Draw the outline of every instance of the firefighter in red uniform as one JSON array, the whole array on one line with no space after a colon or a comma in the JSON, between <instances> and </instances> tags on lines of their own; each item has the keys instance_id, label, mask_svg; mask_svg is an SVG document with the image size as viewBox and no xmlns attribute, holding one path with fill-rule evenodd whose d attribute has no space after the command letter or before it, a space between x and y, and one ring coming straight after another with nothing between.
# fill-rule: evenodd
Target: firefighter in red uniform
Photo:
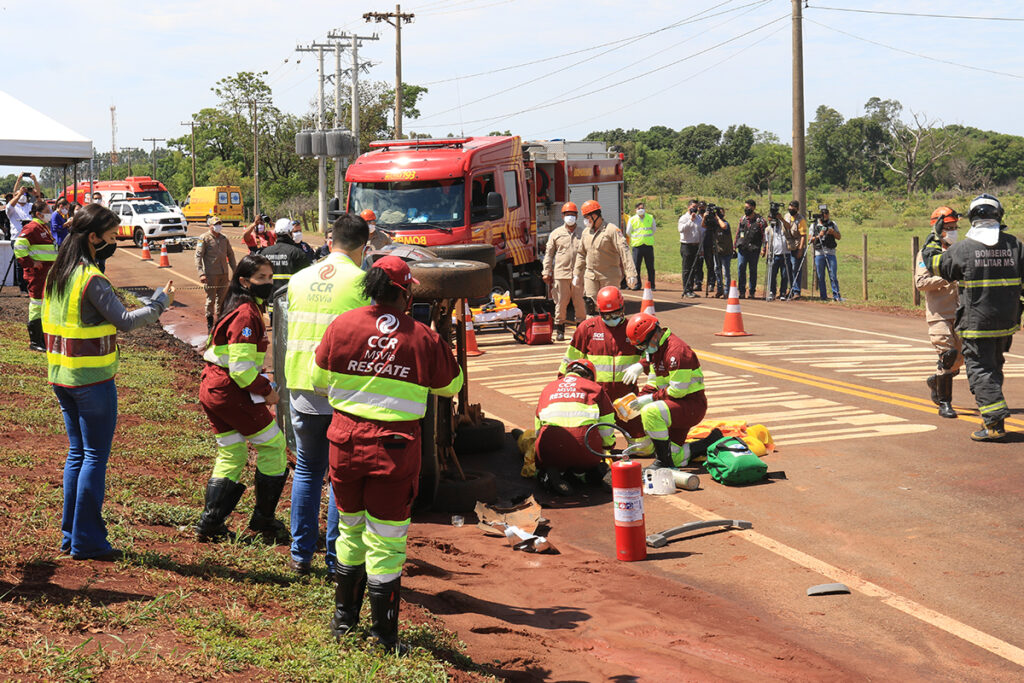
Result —
<instances>
[{"instance_id":1,"label":"firefighter in red uniform","mask_svg":"<svg viewBox=\"0 0 1024 683\"><path fill-rule=\"evenodd\" d=\"M263 313L274 286L272 264L263 256L250 254L243 258L233 274L224 308L213 329L204 358L206 365L202 373L199 398L217 439L217 458L205 492L205 509L195 531L200 541L219 540L233 536L224 523L237 504L246 487L238 481L248 458L248 443L253 445L257 453L255 481L255 505L248 529L262 534L269 541L287 542L288 530L274 515L287 477L285 439L268 407L279 401L277 390L262 371L268 341Z\"/></svg>"},{"instance_id":2,"label":"firefighter in red uniform","mask_svg":"<svg viewBox=\"0 0 1024 683\"><path fill-rule=\"evenodd\" d=\"M463 374L447 343L434 331L406 314L412 300L410 286L417 283L405 262L393 255L378 260L366 274L362 291L374 304L342 313L329 325L317 350L313 389L326 395L335 411L329 431L331 480L339 512L335 609L330 628L338 638L357 626L364 590L369 596L372 619L370 635L388 650L403 651L397 637L401 571L406 557L406 544L412 504L417 491L421 457L421 420L426 413L430 394L453 397L463 385Z\"/></svg>"},{"instance_id":3,"label":"firefighter in red uniform","mask_svg":"<svg viewBox=\"0 0 1024 683\"><path fill-rule=\"evenodd\" d=\"M541 392L535 418L535 450L539 471L539 481L546 488L559 495L569 495L573 492L563 478L563 473L583 474L589 484L602 484L610 471L606 464L586 446L587 432L593 424L607 425L590 432L589 439L591 448L599 452L604 448L613 448L615 439L614 432L615 417L611 402L602 386L594 380L596 373L594 363L585 359L576 359L567 364L566 373L549 384ZM610 490L610 478L606 484Z\"/></svg>"},{"instance_id":4,"label":"firefighter in red uniform","mask_svg":"<svg viewBox=\"0 0 1024 683\"><path fill-rule=\"evenodd\" d=\"M57 257L57 248L50 230L49 219L49 207L45 200L37 200L32 205L30 210L31 220L25 223L14 244L14 253L22 270L30 298L28 320L29 348L34 351L46 351L42 325L42 309L44 288L47 274Z\"/></svg>"},{"instance_id":5,"label":"firefighter in red uniform","mask_svg":"<svg viewBox=\"0 0 1024 683\"><path fill-rule=\"evenodd\" d=\"M640 411L643 427L652 440L656 457L654 467L682 467L689 463L689 447L684 443L689 430L704 418L707 408L702 372L697 356L686 343L667 329L661 327L656 317L644 312L632 317L626 327L629 339L644 355L649 371L648 381L637 400L631 403L629 407Z\"/></svg>"},{"instance_id":6,"label":"firefighter in red uniform","mask_svg":"<svg viewBox=\"0 0 1024 683\"><path fill-rule=\"evenodd\" d=\"M560 375L565 375L569 361L584 358L590 360L596 368L596 380L605 390L610 400L614 401L632 392L631 384L635 384L643 369L640 359L640 354L627 337L624 310L624 300L618 287L606 286L599 291L596 298L596 305L600 315L588 318L576 328L559 370ZM645 434L639 417L624 423L616 414L616 422L633 437L643 442L637 453L650 454L653 448Z\"/></svg>"}]
</instances>

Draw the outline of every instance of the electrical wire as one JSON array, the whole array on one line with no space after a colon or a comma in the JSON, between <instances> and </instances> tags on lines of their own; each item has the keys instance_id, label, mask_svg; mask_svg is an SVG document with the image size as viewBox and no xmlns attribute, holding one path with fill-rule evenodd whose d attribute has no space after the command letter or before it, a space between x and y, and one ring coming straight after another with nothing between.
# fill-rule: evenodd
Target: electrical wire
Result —
<instances>
[{"instance_id":1,"label":"electrical wire","mask_svg":"<svg viewBox=\"0 0 1024 683\"><path fill-rule=\"evenodd\" d=\"M926 55L883 43L835 28L804 16L804 20L840 34L853 38L857 40L904 54L965 69L999 75L1017 79L1024 79L1024 75L1017 74L964 64Z\"/></svg>"},{"instance_id":2,"label":"electrical wire","mask_svg":"<svg viewBox=\"0 0 1024 683\"><path fill-rule=\"evenodd\" d=\"M533 78L502 89L454 107L430 114L418 120L429 120L437 117L492 98L556 75L632 44L630 41L618 45L596 55L589 57ZM711 10L706 10L671 25L673 27L678 27L683 25L700 21L747 8L748 13L771 0L757 0L748 4L703 17L699 16ZM650 55L609 73L596 80L601 80L650 58ZM676 46L681 45L699 36L695 35L677 43ZM714 27L718 27L745 13L744 12ZM645 35L652 35L665 29L663 28ZM586 86L581 86L566 92L573 92ZM593 81L584 85L591 85Z\"/></svg>"},{"instance_id":3,"label":"electrical wire","mask_svg":"<svg viewBox=\"0 0 1024 683\"><path fill-rule=\"evenodd\" d=\"M605 47L627 43L659 33L677 26L678 22L655 30L634 35L601 44L535 60L481 72L426 82L421 85L427 86L499 73L580 54L594 51ZM726 0L681 21L686 21L691 18L719 8L729 4L735 0Z\"/></svg>"},{"instance_id":4,"label":"electrical wire","mask_svg":"<svg viewBox=\"0 0 1024 683\"><path fill-rule=\"evenodd\" d=\"M444 15L467 11L477 10L504 4L509 4L515 0L498 0L498 1L487 4L455 9L442 8L438 11L423 12L419 13L419 16L426 17L431 17ZM469 1L476 1L474 0L466 0Z\"/></svg>"},{"instance_id":5,"label":"electrical wire","mask_svg":"<svg viewBox=\"0 0 1024 683\"><path fill-rule=\"evenodd\" d=\"M503 120L518 115L570 102L629 83L634 82L638 79L661 71L709 52L720 47L733 42L774 24L791 17L789 12L768 22L699 51L629 78L595 89L583 94L543 104L496 116L462 122L469 124ZM447 123L449 124L435 124L416 127L427 128L451 127L459 124Z\"/></svg>"},{"instance_id":6,"label":"electrical wire","mask_svg":"<svg viewBox=\"0 0 1024 683\"><path fill-rule=\"evenodd\" d=\"M877 10L872 10L819 6L809 6L809 9L848 12L896 16L973 20L1001 21L1016 22L1024 22L1024 18L998 17L973 16L963 15L955 15L923 13L900 12Z\"/></svg>"}]
</instances>

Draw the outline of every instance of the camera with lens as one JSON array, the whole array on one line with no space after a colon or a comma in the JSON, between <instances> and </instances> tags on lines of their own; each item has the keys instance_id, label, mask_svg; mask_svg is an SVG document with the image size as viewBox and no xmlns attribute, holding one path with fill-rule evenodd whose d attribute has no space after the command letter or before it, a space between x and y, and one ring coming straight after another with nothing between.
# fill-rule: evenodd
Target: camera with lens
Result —
<instances>
[{"instance_id":1,"label":"camera with lens","mask_svg":"<svg viewBox=\"0 0 1024 683\"><path fill-rule=\"evenodd\" d=\"M713 203L709 203L706 207L706 212L710 214L712 214L717 213L718 207Z\"/></svg>"},{"instance_id":2,"label":"camera with lens","mask_svg":"<svg viewBox=\"0 0 1024 683\"><path fill-rule=\"evenodd\" d=\"M269 223L271 220L270 216L266 214L260 214L260 218L263 223Z\"/></svg>"},{"instance_id":3,"label":"camera with lens","mask_svg":"<svg viewBox=\"0 0 1024 683\"><path fill-rule=\"evenodd\" d=\"M777 217L782 209L782 203L776 202L771 202L769 209L769 215L772 217Z\"/></svg>"}]
</instances>

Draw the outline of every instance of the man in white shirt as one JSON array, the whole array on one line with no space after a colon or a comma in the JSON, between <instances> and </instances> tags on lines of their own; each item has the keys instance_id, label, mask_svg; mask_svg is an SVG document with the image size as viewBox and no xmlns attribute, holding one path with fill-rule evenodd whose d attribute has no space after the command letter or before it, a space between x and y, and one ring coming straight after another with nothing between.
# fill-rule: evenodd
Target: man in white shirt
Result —
<instances>
[{"instance_id":1,"label":"man in white shirt","mask_svg":"<svg viewBox=\"0 0 1024 683\"><path fill-rule=\"evenodd\" d=\"M698 203L697 199L691 199L687 211L678 219L678 230L680 237L680 253L682 265L683 298L694 298L693 286L696 276L695 266L697 262L704 235L701 215L698 211Z\"/></svg>"},{"instance_id":2,"label":"man in white shirt","mask_svg":"<svg viewBox=\"0 0 1024 683\"><path fill-rule=\"evenodd\" d=\"M38 181L33 173L21 173L16 181L12 198L7 204L5 211L10 224L10 239L14 240L18 238L25 222L31 220L30 209L35 197L41 197ZM14 282L24 294L28 292L27 284L24 278L20 264L15 261L14 266ZM27 177L31 178L35 186L35 190L22 182Z\"/></svg>"}]
</instances>

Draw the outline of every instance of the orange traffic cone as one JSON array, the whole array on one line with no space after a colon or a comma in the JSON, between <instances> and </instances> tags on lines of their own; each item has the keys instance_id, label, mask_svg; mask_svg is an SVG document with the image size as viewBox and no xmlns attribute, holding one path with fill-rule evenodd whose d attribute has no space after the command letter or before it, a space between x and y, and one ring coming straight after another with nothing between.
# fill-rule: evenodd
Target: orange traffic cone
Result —
<instances>
[{"instance_id":1,"label":"orange traffic cone","mask_svg":"<svg viewBox=\"0 0 1024 683\"><path fill-rule=\"evenodd\" d=\"M742 336L751 336L744 331L739 300L739 294L736 281L732 279L728 296L726 314L722 331L715 334L718 336L727 336L731 337Z\"/></svg>"},{"instance_id":2,"label":"orange traffic cone","mask_svg":"<svg viewBox=\"0 0 1024 683\"><path fill-rule=\"evenodd\" d=\"M477 345L473 323L473 315L467 302L465 302L465 320L466 342L466 355L474 357L485 354Z\"/></svg>"},{"instance_id":3,"label":"orange traffic cone","mask_svg":"<svg viewBox=\"0 0 1024 683\"><path fill-rule=\"evenodd\" d=\"M147 239L144 237L142 249L141 261L153 261Z\"/></svg>"},{"instance_id":4,"label":"orange traffic cone","mask_svg":"<svg viewBox=\"0 0 1024 683\"><path fill-rule=\"evenodd\" d=\"M645 279L645 284L643 292L640 313L647 313L653 316L656 316L653 297L653 293L650 281Z\"/></svg>"},{"instance_id":5,"label":"orange traffic cone","mask_svg":"<svg viewBox=\"0 0 1024 683\"><path fill-rule=\"evenodd\" d=\"M161 243L161 247L160 258L158 266L160 268L167 268L171 267L169 260L166 244Z\"/></svg>"}]
</instances>

